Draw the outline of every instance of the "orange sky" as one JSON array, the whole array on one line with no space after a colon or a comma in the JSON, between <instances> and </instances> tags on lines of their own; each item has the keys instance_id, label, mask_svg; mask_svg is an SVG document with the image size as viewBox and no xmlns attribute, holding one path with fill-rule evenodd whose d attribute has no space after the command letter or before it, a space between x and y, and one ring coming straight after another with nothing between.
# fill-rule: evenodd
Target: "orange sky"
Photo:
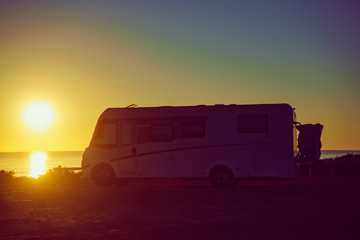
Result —
<instances>
[{"instance_id":1,"label":"orange sky","mask_svg":"<svg viewBox=\"0 0 360 240\"><path fill-rule=\"evenodd\" d=\"M94 2L88 1L86 5L56 1L49 3L37 1L0 4L0 104L2 111L0 122L0 152L15 151L84 150L89 142L98 117L107 107L124 107L134 103L140 106L280 103L288 103L296 109L298 120L303 123L320 123L324 125L323 138L323 149L334 150L360 150L360 108L359 81L360 43L358 5L316 4L306 0L301 6L285 2L275 7L266 1L261 4L228 1L203 5L196 1L192 3L153 1L138 5L132 3ZM22 116L25 105L36 100L42 100L52 105L56 113L56 120L50 128L41 132L30 129L25 125Z\"/></svg>"}]
</instances>

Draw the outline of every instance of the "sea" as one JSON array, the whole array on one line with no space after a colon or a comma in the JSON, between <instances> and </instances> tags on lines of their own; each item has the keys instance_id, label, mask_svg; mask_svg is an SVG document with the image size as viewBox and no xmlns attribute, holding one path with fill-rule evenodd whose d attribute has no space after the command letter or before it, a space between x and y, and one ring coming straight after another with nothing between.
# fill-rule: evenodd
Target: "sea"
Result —
<instances>
[{"instance_id":1,"label":"sea","mask_svg":"<svg viewBox=\"0 0 360 240\"><path fill-rule=\"evenodd\" d=\"M46 171L60 166L63 167L81 167L81 164L83 151L51 151L47 152L40 152L41 154L37 154L38 152L0 152L0 170L11 171L15 172L14 176L30 176L34 168L38 168L42 169ZM31 156L40 156L40 157L33 159L35 158Z\"/></svg>"},{"instance_id":2,"label":"sea","mask_svg":"<svg viewBox=\"0 0 360 240\"><path fill-rule=\"evenodd\" d=\"M34 152L0 152L0 170L11 171L15 172L14 176L31 176L32 170L40 168L44 169L44 171L55 168L60 167L81 167L82 151L50 151L48 152L40 152L43 154L34 154ZM360 154L360 151L342 150L323 150L321 155L321 159L332 158L348 154ZM33 156L40 156L40 159L35 157Z\"/></svg>"}]
</instances>

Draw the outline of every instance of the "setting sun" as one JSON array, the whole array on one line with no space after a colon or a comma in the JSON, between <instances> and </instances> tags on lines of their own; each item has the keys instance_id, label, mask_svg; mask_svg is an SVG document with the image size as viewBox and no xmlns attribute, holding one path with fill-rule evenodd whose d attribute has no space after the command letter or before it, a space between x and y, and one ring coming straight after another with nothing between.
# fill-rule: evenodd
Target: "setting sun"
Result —
<instances>
[{"instance_id":1,"label":"setting sun","mask_svg":"<svg viewBox=\"0 0 360 240\"><path fill-rule=\"evenodd\" d=\"M48 104L44 102L38 101L30 103L26 106L23 115L25 123L32 129L37 130L43 130L51 126L54 121L55 117L55 113L52 107Z\"/></svg>"}]
</instances>

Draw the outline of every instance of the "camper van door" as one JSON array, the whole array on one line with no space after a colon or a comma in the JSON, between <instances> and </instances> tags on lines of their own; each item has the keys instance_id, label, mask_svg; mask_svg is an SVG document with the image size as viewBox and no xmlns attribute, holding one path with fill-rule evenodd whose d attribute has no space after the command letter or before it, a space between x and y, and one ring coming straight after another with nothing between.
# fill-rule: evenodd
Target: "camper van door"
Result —
<instances>
[{"instance_id":1,"label":"camper van door","mask_svg":"<svg viewBox=\"0 0 360 240\"><path fill-rule=\"evenodd\" d=\"M135 123L131 121L120 121L119 124L119 171L117 171L121 174L126 173L134 173L136 170L137 157L136 152L137 154L137 148L135 140Z\"/></svg>"}]
</instances>

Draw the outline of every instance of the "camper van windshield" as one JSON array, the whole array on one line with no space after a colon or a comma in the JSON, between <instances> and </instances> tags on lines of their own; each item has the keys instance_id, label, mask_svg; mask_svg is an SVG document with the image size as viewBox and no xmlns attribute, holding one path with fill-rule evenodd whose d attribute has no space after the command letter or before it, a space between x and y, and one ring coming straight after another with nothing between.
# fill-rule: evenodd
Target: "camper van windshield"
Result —
<instances>
[{"instance_id":1,"label":"camper van windshield","mask_svg":"<svg viewBox=\"0 0 360 240\"><path fill-rule=\"evenodd\" d=\"M117 133L116 128L117 130L117 124L115 123L106 123L106 122L102 124L101 125L95 140L95 144L98 145L103 146L107 146L116 145Z\"/></svg>"}]
</instances>

